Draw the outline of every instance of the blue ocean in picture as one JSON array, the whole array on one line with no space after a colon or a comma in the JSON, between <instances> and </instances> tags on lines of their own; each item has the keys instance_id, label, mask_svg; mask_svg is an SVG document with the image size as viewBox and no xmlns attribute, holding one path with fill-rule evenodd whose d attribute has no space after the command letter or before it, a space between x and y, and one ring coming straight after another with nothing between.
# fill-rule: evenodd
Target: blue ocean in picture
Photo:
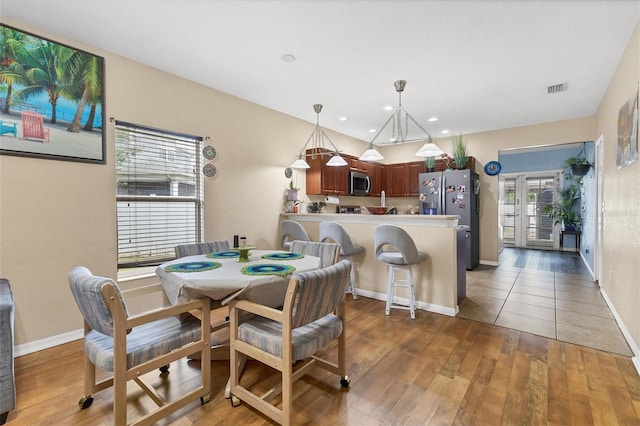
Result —
<instances>
[{"instance_id":1,"label":"blue ocean in picture","mask_svg":"<svg viewBox=\"0 0 640 426\"><path fill-rule=\"evenodd\" d=\"M52 115L52 107L48 100L48 95L43 91L40 95L30 97L24 103L15 99L12 100L12 110L21 111L31 109L50 119ZM77 103L69 100L60 96L56 105L57 121L71 122L77 110ZM94 128L102 128L102 111L101 104L96 105L96 111L93 124ZM83 127L88 119L91 108L89 104L85 104L81 121ZM21 88L13 86L17 91Z\"/></svg>"}]
</instances>

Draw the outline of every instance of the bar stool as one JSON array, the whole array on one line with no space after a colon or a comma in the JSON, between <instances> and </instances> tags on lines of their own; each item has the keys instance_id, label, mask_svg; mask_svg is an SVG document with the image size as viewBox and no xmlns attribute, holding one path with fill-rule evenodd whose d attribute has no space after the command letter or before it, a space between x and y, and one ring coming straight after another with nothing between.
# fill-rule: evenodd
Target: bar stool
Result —
<instances>
[{"instance_id":1,"label":"bar stool","mask_svg":"<svg viewBox=\"0 0 640 426\"><path fill-rule=\"evenodd\" d=\"M302 241L312 241L305 229L298 222L290 220L283 220L280 224L280 231L281 247L286 250L290 250L291 242L295 240Z\"/></svg>"},{"instance_id":2,"label":"bar stool","mask_svg":"<svg viewBox=\"0 0 640 426\"><path fill-rule=\"evenodd\" d=\"M342 225L336 222L324 221L319 224L319 241L324 242L327 240L332 240L340 245L340 260L347 259L353 263L350 274L350 281L346 292L352 294L353 299L357 299L357 293L355 283L355 275L356 263L353 257L358 254L365 252L365 247L355 244L350 236Z\"/></svg>"},{"instance_id":3,"label":"bar stool","mask_svg":"<svg viewBox=\"0 0 640 426\"><path fill-rule=\"evenodd\" d=\"M418 251L414 241L404 229L398 226L394 225L381 224L376 227L374 233L375 252L377 260L387 264L389 268L386 308L385 314L390 315L390 308L409 309L411 318L415 320L415 290L412 270L412 266L420 263L428 258L428 254ZM394 293L396 287L408 288L409 292L409 307L394 303ZM406 279L396 279L395 274L396 270L402 270L406 272ZM397 250L382 250L385 245L393 246Z\"/></svg>"}]
</instances>

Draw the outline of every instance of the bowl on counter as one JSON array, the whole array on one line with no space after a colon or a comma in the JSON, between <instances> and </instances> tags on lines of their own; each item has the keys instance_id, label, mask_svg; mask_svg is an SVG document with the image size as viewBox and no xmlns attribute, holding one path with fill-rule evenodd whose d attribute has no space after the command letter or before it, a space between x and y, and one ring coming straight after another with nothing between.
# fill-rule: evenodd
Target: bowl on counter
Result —
<instances>
[{"instance_id":1,"label":"bowl on counter","mask_svg":"<svg viewBox=\"0 0 640 426\"><path fill-rule=\"evenodd\" d=\"M364 206L364 209L370 214L379 215L383 215L388 213L393 207L379 206Z\"/></svg>"}]
</instances>

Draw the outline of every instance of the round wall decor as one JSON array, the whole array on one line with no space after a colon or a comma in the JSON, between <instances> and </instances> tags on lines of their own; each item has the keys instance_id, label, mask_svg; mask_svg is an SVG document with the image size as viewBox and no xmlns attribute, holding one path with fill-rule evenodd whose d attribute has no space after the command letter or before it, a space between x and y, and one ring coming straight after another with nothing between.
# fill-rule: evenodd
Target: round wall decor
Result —
<instances>
[{"instance_id":1,"label":"round wall decor","mask_svg":"<svg viewBox=\"0 0 640 426\"><path fill-rule=\"evenodd\" d=\"M209 145L207 145L203 147L203 156L208 160L212 160L216 157L217 153L214 147Z\"/></svg>"},{"instance_id":2,"label":"round wall decor","mask_svg":"<svg viewBox=\"0 0 640 426\"><path fill-rule=\"evenodd\" d=\"M292 173L292 169L288 167L288 168L285 169L284 173L286 178L291 178L293 171Z\"/></svg>"},{"instance_id":3,"label":"round wall decor","mask_svg":"<svg viewBox=\"0 0 640 426\"><path fill-rule=\"evenodd\" d=\"M208 163L204 165L203 169L203 173L205 176L210 178L215 176L217 171L215 166L213 164L209 163Z\"/></svg>"},{"instance_id":4,"label":"round wall decor","mask_svg":"<svg viewBox=\"0 0 640 426\"><path fill-rule=\"evenodd\" d=\"M490 161L485 165L484 170L487 175L492 176L497 175L501 170L501 164L497 161Z\"/></svg>"}]
</instances>

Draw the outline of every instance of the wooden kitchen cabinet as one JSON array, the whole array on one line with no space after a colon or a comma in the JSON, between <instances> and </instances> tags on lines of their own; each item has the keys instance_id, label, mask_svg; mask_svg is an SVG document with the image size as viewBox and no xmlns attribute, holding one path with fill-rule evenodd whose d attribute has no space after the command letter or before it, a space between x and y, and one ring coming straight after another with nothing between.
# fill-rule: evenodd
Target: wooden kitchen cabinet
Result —
<instances>
[{"instance_id":1,"label":"wooden kitchen cabinet","mask_svg":"<svg viewBox=\"0 0 640 426\"><path fill-rule=\"evenodd\" d=\"M315 158L307 157L307 161L310 166L306 173L307 195L348 195L348 182L349 166L338 167L326 166L326 162L331 158L327 155L317 155Z\"/></svg>"},{"instance_id":2,"label":"wooden kitchen cabinet","mask_svg":"<svg viewBox=\"0 0 640 426\"><path fill-rule=\"evenodd\" d=\"M386 193L387 196L403 197L410 196L419 196L419 189L418 174L426 172L426 165L424 161L416 162L392 164L387 166Z\"/></svg>"}]
</instances>

